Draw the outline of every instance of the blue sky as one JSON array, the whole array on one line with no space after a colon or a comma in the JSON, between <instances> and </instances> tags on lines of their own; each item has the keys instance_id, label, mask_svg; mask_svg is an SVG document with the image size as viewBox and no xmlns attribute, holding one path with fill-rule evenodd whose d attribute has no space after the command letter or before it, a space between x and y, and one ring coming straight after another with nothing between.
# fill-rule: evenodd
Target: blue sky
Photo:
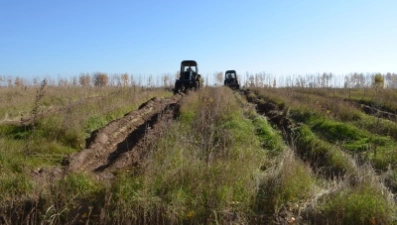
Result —
<instances>
[{"instance_id":1,"label":"blue sky","mask_svg":"<svg viewBox=\"0 0 397 225\"><path fill-rule=\"evenodd\" d=\"M158 76L177 73L181 60L192 59L198 61L200 73L205 77L230 69L235 69L241 74L262 72L274 75L301 75L331 72L337 75L355 72L374 73L397 72L397 1L391 0L244 0L203 0L199 1L165 0L128 1L116 0L70 0L66 1L42 0L0 0L0 76L22 77L28 79L47 76L68 78L83 73L105 72L110 74L123 73Z\"/></svg>"}]
</instances>

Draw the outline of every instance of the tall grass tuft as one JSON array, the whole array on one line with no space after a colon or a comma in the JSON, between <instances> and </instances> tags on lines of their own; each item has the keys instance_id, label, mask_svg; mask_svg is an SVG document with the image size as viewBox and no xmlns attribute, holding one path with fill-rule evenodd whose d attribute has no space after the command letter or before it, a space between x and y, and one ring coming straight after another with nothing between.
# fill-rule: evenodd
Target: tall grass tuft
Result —
<instances>
[{"instance_id":1,"label":"tall grass tuft","mask_svg":"<svg viewBox=\"0 0 397 225\"><path fill-rule=\"evenodd\" d=\"M373 170L369 165L363 165L358 168L356 174L346 179L340 181L338 186L330 191L329 193L320 197L315 207L309 210L310 217L310 221L314 224L394 224L397 222L395 217L396 211L396 207L393 196L390 192L381 182Z\"/></svg>"},{"instance_id":2,"label":"tall grass tuft","mask_svg":"<svg viewBox=\"0 0 397 225\"><path fill-rule=\"evenodd\" d=\"M26 155L30 155L31 153L31 144L33 137L33 135L36 129L37 116L38 116L40 104L44 96L46 87L47 85L47 81L48 80L44 79L41 84L40 87L37 92L33 108L31 112L31 125L32 127L27 139L25 149L25 153Z\"/></svg>"},{"instance_id":3,"label":"tall grass tuft","mask_svg":"<svg viewBox=\"0 0 397 225\"><path fill-rule=\"evenodd\" d=\"M315 193L315 179L309 166L306 165L296 157L291 149L287 149L273 161L273 165L269 167L261 182L259 191L257 193L254 208L259 215L264 215L270 218L276 214L280 213L281 210L289 205L297 205L312 197Z\"/></svg>"}]
</instances>

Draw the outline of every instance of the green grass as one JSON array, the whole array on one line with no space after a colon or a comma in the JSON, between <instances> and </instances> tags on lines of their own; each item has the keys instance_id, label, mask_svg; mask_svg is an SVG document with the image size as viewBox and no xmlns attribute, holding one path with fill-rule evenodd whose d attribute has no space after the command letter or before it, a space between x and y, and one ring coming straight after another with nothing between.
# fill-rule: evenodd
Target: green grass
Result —
<instances>
[{"instance_id":1,"label":"green grass","mask_svg":"<svg viewBox=\"0 0 397 225\"><path fill-rule=\"evenodd\" d=\"M394 122L365 114L358 109L340 100L348 93L343 90L328 91L315 89L291 90L274 90L262 89L257 92L258 96L251 96L251 98L276 99L282 99L291 106L291 118L296 124L293 137L298 155L314 169L317 176L322 175L316 180L320 181L324 174L325 182L321 181L319 189L327 190L330 192L325 192L317 203L307 211L307 220L314 224L395 224L395 204L390 197L390 191L395 191L395 176L387 175L388 184L391 189L386 189L379 178L383 171L388 171L387 174L395 174L394 165L396 154L394 149L396 145L393 132L396 126ZM285 198L285 202L292 198L288 187L299 187L295 182L305 180L305 173L298 174L299 169L295 169L297 179L293 176L289 178L285 184L285 191L274 187L281 184L283 179L264 185L263 196L275 189L272 195L277 201ZM376 174L356 165L355 158L375 170L380 174ZM267 199L274 203L266 210L271 210L273 205L277 205L275 200ZM358 92L354 92L355 97L359 98ZM366 90L366 94L371 95L370 90ZM382 99L382 104L387 104L386 100ZM334 182L339 183L335 190ZM303 199L310 199L310 194ZM306 183L313 178L309 176Z\"/></svg>"},{"instance_id":2,"label":"green grass","mask_svg":"<svg viewBox=\"0 0 397 225\"><path fill-rule=\"evenodd\" d=\"M263 179L261 180L260 187L255 198L254 211L260 213L269 215L269 216L279 212L283 207L287 207L289 205L298 204L313 196L315 192L316 180L310 168L294 156L294 154L291 150L287 150L273 160L273 165L265 170L266 172Z\"/></svg>"},{"instance_id":3,"label":"green grass","mask_svg":"<svg viewBox=\"0 0 397 225\"><path fill-rule=\"evenodd\" d=\"M64 198L68 198L71 196L76 199L81 198L94 200L95 199L99 199L104 196L95 196L100 194L103 190L103 186L98 182L94 181L91 177L81 174L69 174L65 179L57 181L57 188L62 191L61 195L64 195Z\"/></svg>"},{"instance_id":4,"label":"green grass","mask_svg":"<svg viewBox=\"0 0 397 225\"><path fill-rule=\"evenodd\" d=\"M389 165L395 163L396 157L394 147L397 143L389 136L379 135L375 133L371 133L364 129L360 129L353 124L355 123L344 123L327 119L321 119L313 120L313 119L308 122L312 131L320 138L331 145L338 146L342 149L352 154L360 154L370 162L372 163L375 168L383 171L387 169Z\"/></svg>"},{"instance_id":5,"label":"green grass","mask_svg":"<svg viewBox=\"0 0 397 225\"><path fill-rule=\"evenodd\" d=\"M26 127L0 124L0 192L1 204L11 208L0 209L0 215L4 221L11 223L11 215L4 212L19 211L22 216L27 198L37 202L37 223L66 223L76 218L80 223L99 222L111 224L267 224L293 205L296 223L329 224L395 224L395 203L390 197L390 192L397 190L394 164L397 159L395 122L364 114L361 110L341 100L349 95L351 99L381 99L381 108L392 107L394 92L381 91L376 95L371 90L315 89L254 89L247 98L275 103L281 111L290 107L289 118L296 124L290 140L283 140L282 133L263 116L256 114L253 106L248 106L238 93L225 88L203 88L187 95L182 100L178 118L167 126L167 132L162 133L159 139L148 148L146 160L137 167L130 167L116 173L115 181L107 186L84 174L70 174L63 179L46 186L35 183L30 177L33 170L60 165L64 157L84 148L85 140L91 132L135 109L142 103L154 96L172 96L171 92L124 89L63 89L49 88L39 103L39 109L63 107L57 114L49 114ZM20 117L20 112L30 114L34 104L34 88L25 92L13 91L0 97L9 99L8 108L0 106L0 117ZM75 104L83 97L91 98L83 104ZM15 110L11 115L9 109Z\"/></svg>"},{"instance_id":6,"label":"green grass","mask_svg":"<svg viewBox=\"0 0 397 225\"><path fill-rule=\"evenodd\" d=\"M27 195L32 192L33 188L33 184L31 180L30 181L30 177L24 174L12 172L13 171L2 170L2 174L0 176L0 190L1 194L0 195L3 200L19 200ZM16 165L12 165L10 166L14 166Z\"/></svg>"},{"instance_id":7,"label":"green grass","mask_svg":"<svg viewBox=\"0 0 397 225\"><path fill-rule=\"evenodd\" d=\"M366 115L362 115L362 119L355 121L347 121L345 122L350 122L354 125L360 129L362 129L375 134L384 136L389 137L396 141L397 141L397 123L390 120L381 118L377 118L373 116Z\"/></svg>"},{"instance_id":8,"label":"green grass","mask_svg":"<svg viewBox=\"0 0 397 225\"><path fill-rule=\"evenodd\" d=\"M389 147L390 147L396 144L388 137L381 136L372 134L364 130L358 128L352 124L333 121L331 120L324 120L316 123L312 125L312 130L320 135L329 142L334 144L339 143L343 143L342 147L350 151L364 151L368 150L369 146Z\"/></svg>"},{"instance_id":9,"label":"green grass","mask_svg":"<svg viewBox=\"0 0 397 225\"><path fill-rule=\"evenodd\" d=\"M389 165L394 163L396 159L396 155L393 147L397 144L394 138L395 134L393 132L396 126L394 122L388 120L384 120L363 114L353 120L343 121L337 119L326 114L321 114L321 112L312 112L301 107L300 110L294 109L292 115L292 119L298 123L305 124L311 132L324 142L329 143L326 145L338 147L347 152L353 155L361 155L360 157L365 159L372 163L375 168L381 170L385 171ZM301 135L305 137L307 134Z\"/></svg>"},{"instance_id":10,"label":"green grass","mask_svg":"<svg viewBox=\"0 0 397 225\"><path fill-rule=\"evenodd\" d=\"M370 187L361 186L356 188L348 188L331 194L321 200L318 209L326 219L322 222L329 224L395 224L395 210L393 206L380 191L378 191Z\"/></svg>"},{"instance_id":11,"label":"green grass","mask_svg":"<svg viewBox=\"0 0 397 225\"><path fill-rule=\"evenodd\" d=\"M151 215L157 215L156 213L167 215L167 219L174 223L224 223L231 220L227 215L239 215L241 221L248 221L253 215L252 211L255 207L258 188L265 174L262 169L269 166L268 151L273 150L272 146L281 151L281 143L267 143L267 149L262 148L263 143L271 137L276 137L281 140L268 124L258 118L252 120L245 117L245 112L237 104L235 99L229 97L229 90L209 90L205 92L191 94L185 98L180 110L181 114L177 122L170 127L168 133L157 142L154 152L144 173L135 177L124 175L114 186L114 191L119 193L113 203L129 207L129 214L131 218L137 217L141 218L145 216L137 209L141 209ZM286 195L298 196L302 191L301 186L295 189L290 184ZM127 214L117 214L118 218L124 218ZM257 213L261 214L268 213L263 211Z\"/></svg>"},{"instance_id":12,"label":"green grass","mask_svg":"<svg viewBox=\"0 0 397 225\"><path fill-rule=\"evenodd\" d=\"M282 151L284 146L283 144L283 140L281 136L280 132L273 128L266 119L267 118L259 116L255 113L251 113L248 117L252 120L254 127L255 125L255 132L257 136L258 136L262 147L276 154Z\"/></svg>"},{"instance_id":13,"label":"green grass","mask_svg":"<svg viewBox=\"0 0 397 225\"><path fill-rule=\"evenodd\" d=\"M309 161L320 171L328 175L337 176L345 175L344 174L349 171L354 171L350 161L337 146L331 144L317 137L311 130L308 126L303 126L296 130L297 134L297 148L298 152L305 161Z\"/></svg>"},{"instance_id":14,"label":"green grass","mask_svg":"<svg viewBox=\"0 0 397 225\"><path fill-rule=\"evenodd\" d=\"M27 175L28 170L26 170L25 159L23 152L19 150L22 146L20 146L21 144L15 141L10 141L1 136L0 137L0 172L0 199L19 199L27 195L32 191L33 185L28 174Z\"/></svg>"},{"instance_id":15,"label":"green grass","mask_svg":"<svg viewBox=\"0 0 397 225\"><path fill-rule=\"evenodd\" d=\"M0 150L0 159L2 162L2 180L7 181L26 179L29 184L29 171L60 164L63 158L72 153L80 150L85 147L85 139L90 136L92 131L101 127L112 120L122 117L126 113L138 108L140 104L148 100L154 96L171 96L172 92L167 92L161 89L149 91L140 91L140 87L136 93L130 92L134 89L125 89L111 88L99 90L94 88L87 90L84 88L61 88L47 87L42 98L35 104L39 104L42 109L54 107L63 106L57 113L50 113L42 118L38 118L33 124L26 126L4 124L0 124L0 143L2 143ZM11 88L1 89L1 91L7 91L5 96L9 98L7 104L1 106L0 109L8 110L7 107L15 108L15 110L29 113L34 105L35 99L30 97L37 89L31 87L23 91L17 91ZM29 194L30 188L21 187L18 193L24 193ZM18 181L13 183L16 185L22 184ZM3 193L8 193L7 188ZM10 194L14 193L10 188ZM95 96L100 96L96 98L90 98ZM118 91L117 95L113 94Z\"/></svg>"}]
</instances>

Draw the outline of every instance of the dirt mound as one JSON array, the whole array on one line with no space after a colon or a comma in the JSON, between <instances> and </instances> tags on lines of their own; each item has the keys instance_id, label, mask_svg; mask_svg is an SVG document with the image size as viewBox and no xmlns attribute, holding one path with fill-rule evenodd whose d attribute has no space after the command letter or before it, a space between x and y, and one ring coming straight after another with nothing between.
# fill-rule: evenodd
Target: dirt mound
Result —
<instances>
[{"instance_id":1,"label":"dirt mound","mask_svg":"<svg viewBox=\"0 0 397 225\"><path fill-rule=\"evenodd\" d=\"M165 110L168 114L172 114L172 110L169 109L178 102L181 95L177 95L172 98L166 99L154 98L141 105L138 110L128 113L124 117L109 123L108 125L93 132L92 136L87 141L87 147L83 150L81 152L75 153L67 159L68 171L75 172L87 171L96 172L103 171L117 160L122 155L134 148L145 135L145 133L157 123L160 117ZM127 155L134 155L132 152Z\"/></svg>"},{"instance_id":2,"label":"dirt mound","mask_svg":"<svg viewBox=\"0 0 397 225\"><path fill-rule=\"evenodd\" d=\"M178 108L178 103L182 96L177 94L171 98L153 98L140 106L138 110L133 111L116 120L112 121L105 126L93 132L90 138L86 139L86 148L79 152L73 154L63 160L62 166L51 169L40 169L32 172L33 178L39 183L47 184L64 176L69 173L77 172L80 173L90 173L100 180L109 181L114 178L113 171L126 167L140 164L142 159L149 153L148 148L167 128L167 124L173 121L176 116Z\"/></svg>"}]
</instances>

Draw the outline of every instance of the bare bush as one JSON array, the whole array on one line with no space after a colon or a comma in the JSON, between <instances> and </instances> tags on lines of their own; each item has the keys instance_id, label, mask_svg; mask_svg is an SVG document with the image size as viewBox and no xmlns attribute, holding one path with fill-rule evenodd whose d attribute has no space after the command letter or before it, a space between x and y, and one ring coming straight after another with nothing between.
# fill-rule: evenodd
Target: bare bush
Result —
<instances>
[{"instance_id":1,"label":"bare bush","mask_svg":"<svg viewBox=\"0 0 397 225\"><path fill-rule=\"evenodd\" d=\"M79 82L81 86L85 87L90 86L91 80L91 76L87 73L85 74L81 74L79 78Z\"/></svg>"},{"instance_id":2,"label":"bare bush","mask_svg":"<svg viewBox=\"0 0 397 225\"><path fill-rule=\"evenodd\" d=\"M107 86L109 78L107 74L105 73L97 72L99 73L95 73L93 77L94 79L94 86L98 87L102 87Z\"/></svg>"}]
</instances>

